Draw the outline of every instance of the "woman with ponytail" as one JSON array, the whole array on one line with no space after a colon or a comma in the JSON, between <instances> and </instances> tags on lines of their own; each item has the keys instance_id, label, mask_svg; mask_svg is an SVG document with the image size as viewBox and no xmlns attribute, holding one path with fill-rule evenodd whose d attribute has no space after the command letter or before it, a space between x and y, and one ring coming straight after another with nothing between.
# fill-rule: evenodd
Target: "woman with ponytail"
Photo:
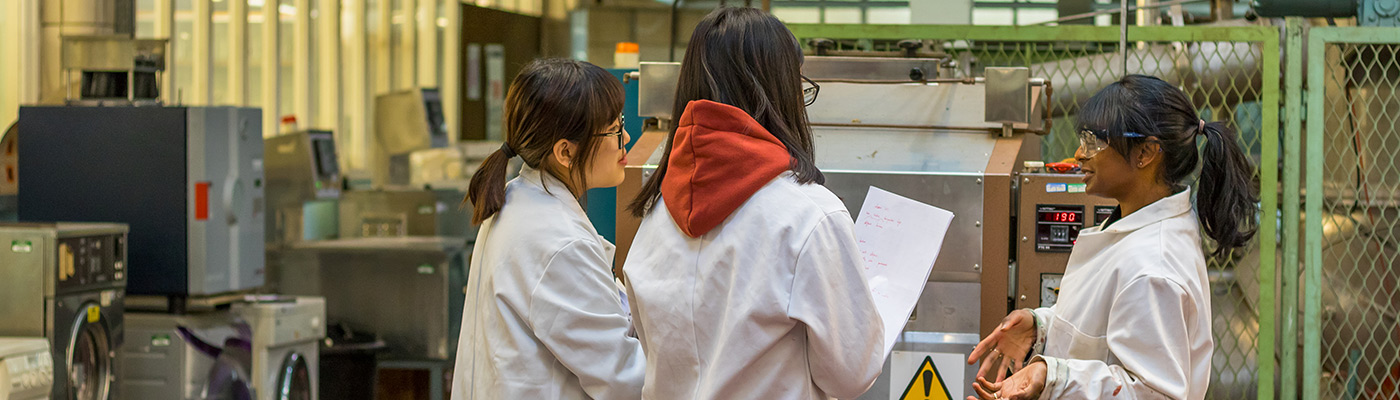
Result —
<instances>
[{"instance_id":1,"label":"woman with ponytail","mask_svg":"<svg viewBox=\"0 0 1400 400\"><path fill-rule=\"evenodd\" d=\"M1210 380L1213 347L1210 300L1202 233L1216 243L1210 257L1221 259L1253 238L1258 198L1251 162L1236 142L1235 133L1223 123L1203 121L1188 97L1176 87L1152 76L1131 75L1101 90L1082 107L1078 120L1080 146L1075 155L1083 169L1087 193L1117 200L1120 208L1100 226L1081 231L1071 254L1054 307L1016 311L976 347L967 362L983 361L975 389L981 399L1203 399ZM1189 184L1199 170L1194 200Z\"/></svg>"},{"instance_id":2,"label":"woman with ponytail","mask_svg":"<svg viewBox=\"0 0 1400 400\"><path fill-rule=\"evenodd\" d=\"M615 247L596 233L579 200L589 188L612 187L622 183L626 156L623 144L629 140L621 118L624 94L620 81L601 68L585 62L562 59L544 59L528 64L511 84L506 98L504 117L505 142L500 150L488 157L470 183L468 199L474 206L473 222L482 225L472 254L451 399L639 399L646 366L639 341L628 334L631 324L611 272ZM506 183L507 165L516 156L525 162L518 177Z\"/></svg>"}]
</instances>

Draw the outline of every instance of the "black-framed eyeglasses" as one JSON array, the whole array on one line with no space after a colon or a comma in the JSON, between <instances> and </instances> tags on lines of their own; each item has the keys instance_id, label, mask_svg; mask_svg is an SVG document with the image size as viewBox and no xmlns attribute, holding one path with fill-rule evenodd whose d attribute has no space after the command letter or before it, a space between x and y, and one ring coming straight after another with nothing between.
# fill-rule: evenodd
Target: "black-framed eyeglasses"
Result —
<instances>
[{"instance_id":1,"label":"black-framed eyeglasses","mask_svg":"<svg viewBox=\"0 0 1400 400\"><path fill-rule=\"evenodd\" d=\"M1080 148L1086 158L1091 158L1095 156L1105 149L1109 147L1108 139L1109 135L1107 131L1084 128L1079 130L1078 137L1080 144ZM1133 132L1124 132L1121 137L1130 138L1145 138L1148 136Z\"/></svg>"},{"instance_id":2,"label":"black-framed eyeglasses","mask_svg":"<svg viewBox=\"0 0 1400 400\"><path fill-rule=\"evenodd\" d=\"M820 88L820 86L805 76L801 76L803 83L802 95L803 93L804 106L811 106L816 101Z\"/></svg>"},{"instance_id":3,"label":"black-framed eyeglasses","mask_svg":"<svg viewBox=\"0 0 1400 400\"><path fill-rule=\"evenodd\" d=\"M605 133L597 134L594 136L609 137L616 137L618 149L625 149L625 120L624 116L620 115L617 121L617 127L616 131Z\"/></svg>"}]
</instances>

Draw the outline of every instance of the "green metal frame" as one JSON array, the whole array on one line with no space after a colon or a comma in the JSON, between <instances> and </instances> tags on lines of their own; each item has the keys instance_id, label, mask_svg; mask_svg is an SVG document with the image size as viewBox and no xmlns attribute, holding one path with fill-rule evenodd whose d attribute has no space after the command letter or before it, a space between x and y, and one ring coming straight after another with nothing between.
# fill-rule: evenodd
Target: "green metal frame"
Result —
<instances>
[{"instance_id":1,"label":"green metal frame","mask_svg":"<svg viewBox=\"0 0 1400 400\"><path fill-rule=\"evenodd\" d=\"M811 38L897 40L919 38L950 40L1015 41L1024 42L1083 41L1116 43L1119 39L1120 27L1076 25L1050 26L979 26L957 25L887 25L871 24L859 25L837 24L788 24L788 28L798 37ZM1279 41L1279 29L1275 27L1255 26L1228 27L1194 26L1175 27L1171 26L1134 26L1128 30L1128 41L1211 41L1262 42L1265 52L1271 48L1277 53Z\"/></svg>"},{"instance_id":2,"label":"green metal frame","mask_svg":"<svg viewBox=\"0 0 1400 400\"><path fill-rule=\"evenodd\" d=\"M1282 199L1283 229L1282 235L1283 253L1281 279L1280 317L1282 318L1280 331L1285 336L1279 340L1281 348L1280 360L1281 364L1280 382L1285 382L1280 388L1279 399L1297 399L1297 386L1290 382L1297 382L1297 326L1299 259L1299 227L1301 156L1303 81L1303 60L1301 56L1304 44L1302 20L1290 17L1286 24L1286 66L1284 92L1289 95L1285 98L1285 134L1282 165L1284 174L1281 195Z\"/></svg>"},{"instance_id":3,"label":"green metal frame","mask_svg":"<svg viewBox=\"0 0 1400 400\"><path fill-rule=\"evenodd\" d=\"M1120 28L1082 25L1045 26L890 25L792 24L788 28L799 38L858 39L885 40L918 39L996 41L1007 42L1095 42L1116 43L1120 38ZM1129 28L1127 41L1182 42L1255 42L1261 45L1261 60L1262 84L1259 101L1262 106L1262 132L1280 132L1280 108L1267 106L1281 104L1280 89L1280 31L1278 27L1258 26L1227 27L1187 26L1150 26ZM1275 398L1276 344L1276 297L1275 288L1277 245L1277 224L1266 221L1259 226L1260 250L1259 286L1258 383L1258 398ZM1278 215L1279 169L1279 135L1262 134L1260 138L1262 166L1260 164L1261 216ZM1297 200L1295 196L1291 215L1285 210L1285 233L1292 214L1295 238L1297 223ZM1287 315L1297 315L1296 308L1282 311L1286 324L1295 322ZM1298 171L1296 162L1285 165L1296 178ZM1285 146L1286 150L1296 159L1298 146ZM1296 265L1295 261L1292 287L1296 287ZM1297 180L1293 179L1292 193L1297 193ZM1309 147L1310 151L1321 151L1318 145ZM1289 281L1286 275L1283 284L1287 289ZM1320 74L1320 69L1314 68L1312 74ZM1316 283L1316 279L1308 279L1309 284ZM1296 241L1293 255L1296 259Z\"/></svg>"},{"instance_id":4,"label":"green metal frame","mask_svg":"<svg viewBox=\"0 0 1400 400\"><path fill-rule=\"evenodd\" d=\"M1325 95L1326 45L1334 43L1365 44L1391 44L1400 43L1400 29L1367 27L1316 27L1309 29L1307 43L1308 59L1307 82L1308 86L1306 114L1306 137L1307 161L1317 163L1325 159L1324 141ZM1304 266L1305 282L1304 294L1303 373L1302 399L1310 400L1319 399L1321 394L1321 321L1322 241L1322 218L1312 217L1305 220ZM1311 216L1321 216L1323 211L1323 167L1319 164L1307 169L1306 175L1305 214Z\"/></svg>"}]
</instances>

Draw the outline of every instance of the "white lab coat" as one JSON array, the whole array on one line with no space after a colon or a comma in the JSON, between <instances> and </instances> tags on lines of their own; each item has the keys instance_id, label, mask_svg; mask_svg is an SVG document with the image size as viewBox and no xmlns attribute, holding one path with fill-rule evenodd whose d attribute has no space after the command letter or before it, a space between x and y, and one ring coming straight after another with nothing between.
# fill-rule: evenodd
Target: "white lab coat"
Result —
<instances>
[{"instance_id":1,"label":"white lab coat","mask_svg":"<svg viewBox=\"0 0 1400 400\"><path fill-rule=\"evenodd\" d=\"M1070 257L1057 303L1052 307L1033 310L1037 325L1037 356L1047 362L1047 380L1041 399L1203 399L1210 381L1213 340L1211 333L1211 311L1206 265L1201 246L1200 227L1192 208L1189 190L1158 201L1107 226L1082 230Z\"/></svg>"},{"instance_id":2,"label":"white lab coat","mask_svg":"<svg viewBox=\"0 0 1400 400\"><path fill-rule=\"evenodd\" d=\"M631 327L610 270L615 247L597 234L582 208L560 181L549 174L524 166L519 177L507 184L505 205L499 213L483 223L472 255L452 390L451 400L540 399L639 399L645 368L639 340L626 335Z\"/></svg>"},{"instance_id":3,"label":"white lab coat","mask_svg":"<svg viewBox=\"0 0 1400 400\"><path fill-rule=\"evenodd\" d=\"M852 219L839 199L822 185L797 183L791 173L784 173L763 186L718 226L697 238L687 237L672 219L662 198L642 221L624 266L634 319L648 359L644 399L815 399L856 397L866 391L880 373L884 362L882 325L862 270Z\"/></svg>"}]
</instances>

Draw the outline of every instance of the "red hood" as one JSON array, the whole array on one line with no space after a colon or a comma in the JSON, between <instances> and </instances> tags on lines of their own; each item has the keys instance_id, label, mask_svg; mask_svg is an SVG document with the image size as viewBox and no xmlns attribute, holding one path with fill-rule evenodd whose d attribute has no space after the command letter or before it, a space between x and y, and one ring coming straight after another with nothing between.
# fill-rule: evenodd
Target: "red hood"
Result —
<instances>
[{"instance_id":1,"label":"red hood","mask_svg":"<svg viewBox=\"0 0 1400 400\"><path fill-rule=\"evenodd\" d=\"M722 222L759 189L790 168L791 160L786 148L781 142L744 111L732 106L705 100L691 101L681 116L673 139L665 176L661 186L661 193L671 217L689 237L700 237Z\"/></svg>"}]
</instances>

